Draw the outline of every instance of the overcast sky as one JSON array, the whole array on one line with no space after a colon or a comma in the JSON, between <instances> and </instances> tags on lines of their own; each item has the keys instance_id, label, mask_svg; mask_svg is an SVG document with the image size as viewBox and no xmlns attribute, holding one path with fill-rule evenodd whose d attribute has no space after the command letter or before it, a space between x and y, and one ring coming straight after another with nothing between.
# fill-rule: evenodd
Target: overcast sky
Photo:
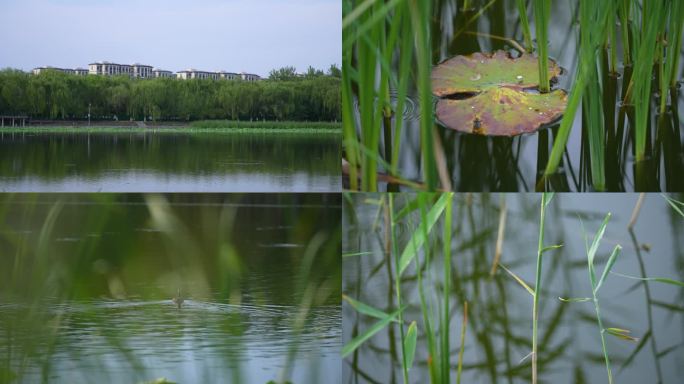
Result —
<instances>
[{"instance_id":1,"label":"overcast sky","mask_svg":"<svg viewBox=\"0 0 684 384\"><path fill-rule=\"evenodd\" d=\"M190 67L203 70L225 70L233 72L248 72L266 76L271 69L294 65L299 73L304 71L310 66L326 70L332 64L341 65L341 1L337 0L48 0L0 0L0 68L12 67L27 70L40 66L50 66L71 68L80 67L86 68L89 63L97 61L108 61L128 64L137 62L176 72Z\"/></svg>"}]
</instances>

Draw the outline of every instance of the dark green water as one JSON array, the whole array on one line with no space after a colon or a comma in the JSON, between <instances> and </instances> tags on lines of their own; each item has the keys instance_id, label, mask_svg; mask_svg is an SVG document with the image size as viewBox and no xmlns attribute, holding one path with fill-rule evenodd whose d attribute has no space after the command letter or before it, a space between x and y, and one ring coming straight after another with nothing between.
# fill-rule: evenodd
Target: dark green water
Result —
<instances>
[{"instance_id":1,"label":"dark green water","mask_svg":"<svg viewBox=\"0 0 684 384\"><path fill-rule=\"evenodd\" d=\"M647 276L672 278L684 282L684 218L675 213L659 194L646 195L633 235L626 229L638 195L561 194L555 196L547 212L545 245L563 244L562 248L544 255L539 328L539 380L550 383L608 383L593 302L563 303L557 297L591 297L591 289L579 215L592 238L607 212L613 213L594 264L600 274L613 247L619 243L624 249L611 271L641 277L641 264ZM531 375L530 358L524 359L532 350L532 296L500 268L494 278L489 277L495 250L499 218L499 195L477 194L471 196L455 195L453 218L451 289L444 293L442 224L437 223L430 235L430 261L423 276L426 301L434 310L434 323L445 293L450 296L450 317L451 383L455 378L464 300L468 301L469 313L463 361L462 383L529 383ZM610 274L599 292L604 327L628 328L633 336L647 341L629 363L628 358L638 349L638 344L607 335L606 339L615 383L657 383L660 376L663 383L679 383L684 372L684 298L681 286L649 282L650 300L642 282ZM343 253L371 252L361 256L343 258L343 293L388 313L397 309L394 287L394 267L383 254L385 234L383 215L375 201L382 195L357 194L343 208ZM509 207L501 262L534 287L539 223L539 194L509 194L504 196ZM395 325L379 332L343 363L343 382L374 383L402 382L399 328ZM402 298L408 307L404 312L405 330L411 320L418 322L418 340L415 364L409 373L412 383L429 383L426 333L420 304L415 263L401 276ZM345 302L343 306L343 338L345 343L371 326L377 319L360 314ZM421 219L415 211L397 223L399 250L403 249ZM402 194L395 197L397 212L415 195ZM421 250L420 261L425 264L425 255Z\"/></svg>"},{"instance_id":2,"label":"dark green water","mask_svg":"<svg viewBox=\"0 0 684 384\"><path fill-rule=\"evenodd\" d=\"M1 133L0 138L0 191L33 192L275 192L332 192L340 190L339 136L324 134L316 136L277 134L201 134L152 133L110 134L53 134Z\"/></svg>"},{"instance_id":3,"label":"dark green water","mask_svg":"<svg viewBox=\"0 0 684 384\"><path fill-rule=\"evenodd\" d=\"M102 195L6 194L0 198L0 382L55 382L59 383L138 382L164 377L175 382L240 382L261 383L289 376L294 383L335 382L340 376L341 319L340 314L340 195L211 195ZM170 301L180 287L185 301L180 310Z\"/></svg>"}]
</instances>

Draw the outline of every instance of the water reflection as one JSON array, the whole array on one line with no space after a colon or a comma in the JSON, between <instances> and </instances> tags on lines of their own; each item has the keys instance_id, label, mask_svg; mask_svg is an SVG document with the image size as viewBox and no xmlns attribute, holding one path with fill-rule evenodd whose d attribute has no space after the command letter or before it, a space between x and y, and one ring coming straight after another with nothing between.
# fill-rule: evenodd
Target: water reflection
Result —
<instances>
[{"instance_id":1,"label":"water reflection","mask_svg":"<svg viewBox=\"0 0 684 384\"><path fill-rule=\"evenodd\" d=\"M684 218L674 211L660 195L647 195L632 233L626 229L638 195L561 194L555 196L547 212L545 245L562 244L562 248L545 254L542 275L539 368L541 381L559 383L585 382L594 383L607 382L595 312L591 302L563 303L557 297L591 297L591 292L580 220L592 236L608 211L613 214L595 262L600 275L614 245L621 244L623 251L612 271L632 276L659 276L684 281ZM449 297L450 360L451 378L455 377L464 302L468 300L468 320L465 340L462 383L531 382L530 369L532 296L503 270L490 277L496 246L501 204L497 195L476 194L455 196L452 226L451 278L448 293L444 289L444 227L442 218L429 234L429 256L421 246L419 262L425 269L422 275L425 298L438 341L444 331L441 320L444 297ZM615 383L663 382L676 383L683 374L684 322L681 287L653 282L649 284L611 274L600 290L601 312L605 326L627 329L640 340L634 343L606 335ZM385 253L388 248L385 214L380 195L351 195L343 216L343 253L363 255L344 257L343 293L389 314L397 308L394 253ZM534 285L539 224L539 194L517 194L505 196L507 215L501 262L528 283ZM342 380L364 382L402 382L400 333L397 324L384 328L344 361ZM402 314L406 329L412 320L418 323L418 343L415 363L409 373L412 383L429 383L429 368L437 358L428 356L428 339L421 304L417 267L412 262L401 276L402 303L409 306ZM395 200L397 248L400 255L423 220L414 194L396 194ZM370 328L378 319L360 313L346 303L343 307L344 342Z\"/></svg>"},{"instance_id":2,"label":"water reflection","mask_svg":"<svg viewBox=\"0 0 684 384\"><path fill-rule=\"evenodd\" d=\"M232 134L185 134L163 133L99 134L51 134L3 133L0 137L0 191L100 192L113 192L232 192L249 191L298 192L331 192L340 190L339 139L336 135L323 135L311 138L296 135Z\"/></svg>"},{"instance_id":3,"label":"water reflection","mask_svg":"<svg viewBox=\"0 0 684 384\"><path fill-rule=\"evenodd\" d=\"M19 382L138 382L165 377L174 382L212 382L223 381L264 383L285 378L297 383L318 382L340 376L339 350L341 334L339 237L340 195L118 195L0 195L0 263L0 383L15 378ZM185 300L180 310L171 300L180 288Z\"/></svg>"}]
</instances>

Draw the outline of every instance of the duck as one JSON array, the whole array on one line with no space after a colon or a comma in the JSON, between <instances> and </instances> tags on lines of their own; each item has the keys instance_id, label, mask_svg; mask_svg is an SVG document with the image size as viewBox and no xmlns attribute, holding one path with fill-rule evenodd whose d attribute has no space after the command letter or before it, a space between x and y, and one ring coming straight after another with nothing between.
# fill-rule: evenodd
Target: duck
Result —
<instances>
[{"instance_id":1,"label":"duck","mask_svg":"<svg viewBox=\"0 0 684 384\"><path fill-rule=\"evenodd\" d=\"M180 288L178 288L177 294L178 295L171 300L176 304L178 309L180 309L184 301L183 297L181 295Z\"/></svg>"}]
</instances>

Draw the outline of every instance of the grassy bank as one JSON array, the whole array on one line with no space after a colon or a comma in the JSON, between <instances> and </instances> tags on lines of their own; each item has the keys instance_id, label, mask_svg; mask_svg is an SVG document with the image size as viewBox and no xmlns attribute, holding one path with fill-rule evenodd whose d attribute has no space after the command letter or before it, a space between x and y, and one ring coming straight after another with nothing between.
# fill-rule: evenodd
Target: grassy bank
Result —
<instances>
[{"instance_id":1,"label":"grassy bank","mask_svg":"<svg viewBox=\"0 0 684 384\"><path fill-rule=\"evenodd\" d=\"M278 131L287 130L302 130L325 131L341 132L341 123L337 122L310 122L288 121L241 121L219 120L203 120L190 123L190 127L194 128L217 129L244 130Z\"/></svg>"},{"instance_id":2,"label":"grassy bank","mask_svg":"<svg viewBox=\"0 0 684 384\"><path fill-rule=\"evenodd\" d=\"M211 133L234 134L271 134L336 135L341 134L340 123L322 122L251 122L218 120L195 121L185 126L159 126L137 127L105 126L42 126L8 127L0 128L0 133L92 133L109 134L132 133Z\"/></svg>"}]
</instances>

